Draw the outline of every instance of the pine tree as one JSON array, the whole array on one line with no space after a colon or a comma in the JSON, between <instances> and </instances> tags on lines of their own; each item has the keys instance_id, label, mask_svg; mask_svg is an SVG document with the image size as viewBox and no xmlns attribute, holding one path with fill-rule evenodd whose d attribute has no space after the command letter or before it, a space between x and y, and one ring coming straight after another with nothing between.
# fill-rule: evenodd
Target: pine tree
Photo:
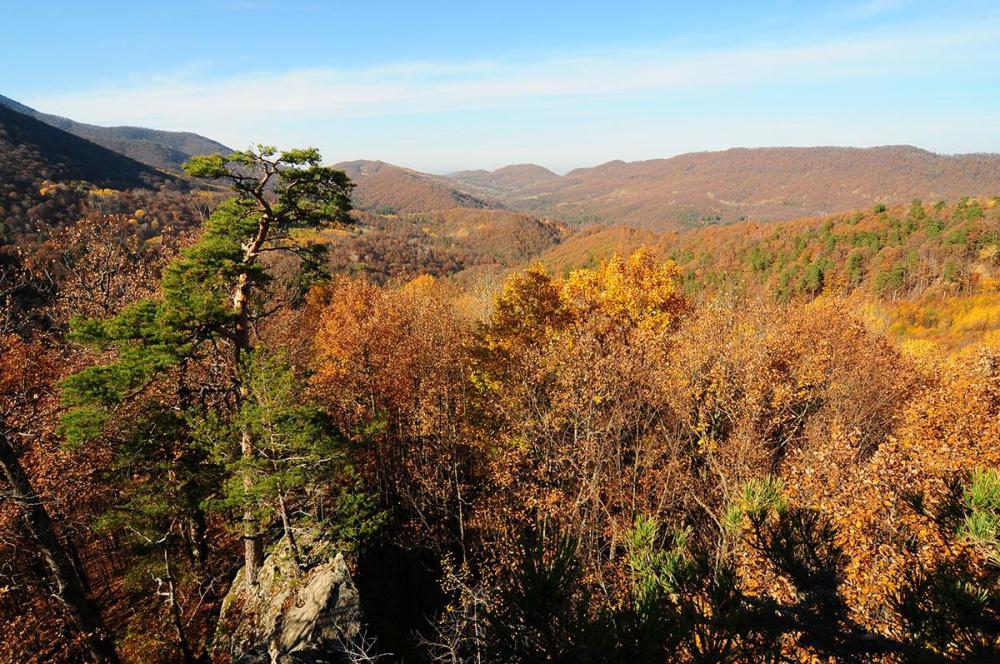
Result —
<instances>
[{"instance_id":1,"label":"pine tree","mask_svg":"<svg viewBox=\"0 0 1000 664\"><path fill-rule=\"evenodd\" d=\"M214 376L223 375L222 392L211 403L218 417L235 419L249 395L240 370L255 346L253 327L266 313L260 292L275 277L261 260L265 252L286 252L300 257L298 279L304 283L322 272L322 246L300 242L294 230L350 223L350 191L353 186L344 172L321 165L319 152L313 148L280 152L266 145L233 154L195 157L184 165L188 175L228 184L235 196L219 206L207 221L201 238L163 269L160 297L139 302L107 321L73 320L72 339L99 348L117 350L117 360L88 368L63 381L63 398L70 409L64 417L62 430L71 442L80 442L101 433L115 407L149 389L155 380L172 376L180 381L177 389L181 405L192 397L180 379L195 366ZM255 583L263 553L260 526L253 509L248 507L243 516L246 574ZM239 423L240 456L253 459L256 441L251 427ZM242 478L246 491L253 492L253 474L248 472Z\"/></svg>"},{"instance_id":2,"label":"pine tree","mask_svg":"<svg viewBox=\"0 0 1000 664\"><path fill-rule=\"evenodd\" d=\"M227 471L219 499L212 500L212 507L222 510L252 512L259 523L267 523L279 520L295 565L301 569L306 563L292 527L292 505L297 504L295 512L306 515L321 535L334 535L334 539L351 539L366 533L377 524L377 514L367 495L357 487L358 480L346 457L346 444L333 430L327 418L303 396L304 387L297 378L285 353L260 346L247 359L242 368L241 384L247 393L238 412L231 420L205 419L197 428L197 436L218 464ZM238 455L242 432L249 432L255 442L254 455ZM304 507L332 497L332 504L321 511Z\"/></svg>"}]
</instances>

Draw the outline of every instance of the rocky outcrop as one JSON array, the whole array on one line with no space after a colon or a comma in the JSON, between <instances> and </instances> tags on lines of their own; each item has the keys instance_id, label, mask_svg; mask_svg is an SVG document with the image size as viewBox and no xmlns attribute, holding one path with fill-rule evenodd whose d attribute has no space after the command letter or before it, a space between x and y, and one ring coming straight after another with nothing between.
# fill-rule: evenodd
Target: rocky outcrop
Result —
<instances>
[{"instance_id":1,"label":"rocky outcrop","mask_svg":"<svg viewBox=\"0 0 1000 664\"><path fill-rule=\"evenodd\" d=\"M224 601L216 636L217 649L230 654L234 664L293 664L342 662L341 643L358 638L361 627L359 598L342 553L321 546L313 547L305 569L299 570L293 561L287 542L283 539L264 561L256 587L249 584L242 569ZM305 550L310 542L299 542Z\"/></svg>"}]
</instances>

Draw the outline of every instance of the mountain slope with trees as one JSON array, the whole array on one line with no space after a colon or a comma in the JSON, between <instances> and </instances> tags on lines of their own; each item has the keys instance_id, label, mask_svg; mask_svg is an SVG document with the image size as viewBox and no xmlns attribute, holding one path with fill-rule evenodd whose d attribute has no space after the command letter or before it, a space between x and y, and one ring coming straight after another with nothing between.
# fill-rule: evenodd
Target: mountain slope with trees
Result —
<instances>
[{"instance_id":1,"label":"mountain slope with trees","mask_svg":"<svg viewBox=\"0 0 1000 664\"><path fill-rule=\"evenodd\" d=\"M86 214L90 193L96 189L168 190L185 188L186 184L178 178L0 105L0 243L36 233L45 229L74 223Z\"/></svg>"},{"instance_id":2,"label":"mountain slope with trees","mask_svg":"<svg viewBox=\"0 0 1000 664\"><path fill-rule=\"evenodd\" d=\"M355 183L354 198L355 204L359 209L386 214L425 212L450 209L459 207L474 208L501 207L495 203L490 203L462 190L446 178L415 171L379 161L358 160L335 164L336 168L344 170Z\"/></svg>"},{"instance_id":3,"label":"mountain slope with trees","mask_svg":"<svg viewBox=\"0 0 1000 664\"><path fill-rule=\"evenodd\" d=\"M0 105L34 118L40 121L155 168L168 170L179 173L182 164L193 156L212 153L227 154L233 150L213 140L190 132L164 131L132 126L105 127L79 122L63 117L38 111L16 101L0 95Z\"/></svg>"},{"instance_id":4,"label":"mountain slope with trees","mask_svg":"<svg viewBox=\"0 0 1000 664\"><path fill-rule=\"evenodd\" d=\"M866 149L830 147L733 149L719 152L690 153L670 158L636 162L613 161L598 166L573 170L565 175L518 187L498 188L482 184L490 177L457 175L453 177L472 192L492 195L508 208L549 216L574 224L624 224L656 230L674 230L742 220L773 221L828 214L849 209L866 208L878 202L893 204L920 198L927 201L993 194L1000 190L1000 154L939 155L909 146L887 146Z\"/></svg>"},{"instance_id":5,"label":"mountain slope with trees","mask_svg":"<svg viewBox=\"0 0 1000 664\"><path fill-rule=\"evenodd\" d=\"M389 216L356 211L357 224L352 232L329 232L323 239L328 243L330 266L333 272L355 274L381 284L406 280L422 275L459 278L466 282L519 267L570 236L572 231L565 225L505 210L455 208L443 211Z\"/></svg>"},{"instance_id":6,"label":"mountain slope with trees","mask_svg":"<svg viewBox=\"0 0 1000 664\"><path fill-rule=\"evenodd\" d=\"M121 188L141 187L170 180L171 176L116 152L0 105L0 129L3 133L4 179L23 178L61 180L82 180L98 186Z\"/></svg>"},{"instance_id":7,"label":"mountain slope with trees","mask_svg":"<svg viewBox=\"0 0 1000 664\"><path fill-rule=\"evenodd\" d=\"M258 149L188 161L190 176L228 183L230 199L218 204L195 191L177 222L192 232L151 234L137 225L142 190L97 195L83 219L1 255L0 284L0 662L227 662L242 651L361 662L525 662L996 661L1000 656L1000 345L997 276L1000 200L983 197L893 206L785 222L723 225L682 233L620 227L577 229L507 210L460 208L402 214L351 213L352 180L310 150ZM324 632L308 654L283 641L233 650L233 635L253 639L239 597L281 597L282 633ZM357 590L363 626L335 630L339 599L324 595L324 623L297 624L318 574L332 559ZM961 322L961 342L929 346L884 323L887 311L926 331L949 319ZM281 566L260 567L267 551Z\"/></svg>"}]
</instances>

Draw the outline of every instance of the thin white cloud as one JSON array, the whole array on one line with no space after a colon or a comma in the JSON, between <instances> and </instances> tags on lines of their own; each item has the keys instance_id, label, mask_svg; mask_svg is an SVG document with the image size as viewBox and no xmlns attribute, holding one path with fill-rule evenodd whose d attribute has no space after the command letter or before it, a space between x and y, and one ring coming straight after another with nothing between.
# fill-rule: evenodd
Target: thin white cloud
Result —
<instances>
[{"instance_id":1,"label":"thin white cloud","mask_svg":"<svg viewBox=\"0 0 1000 664\"><path fill-rule=\"evenodd\" d=\"M760 85L772 82L819 82L900 73L917 73L957 51L971 51L982 45L990 49L1000 35L1000 25L988 23L930 32L923 29L889 36L871 35L815 43L693 52L654 50L622 51L535 61L409 62L362 69L311 68L280 72L264 72L211 80L194 70L141 82L131 80L82 91L25 99L26 103L45 111L99 124L129 124L196 131L239 147L260 136L294 136L293 124L479 109L505 109L528 103L575 102L591 98L626 98L648 95Z\"/></svg>"}]
</instances>

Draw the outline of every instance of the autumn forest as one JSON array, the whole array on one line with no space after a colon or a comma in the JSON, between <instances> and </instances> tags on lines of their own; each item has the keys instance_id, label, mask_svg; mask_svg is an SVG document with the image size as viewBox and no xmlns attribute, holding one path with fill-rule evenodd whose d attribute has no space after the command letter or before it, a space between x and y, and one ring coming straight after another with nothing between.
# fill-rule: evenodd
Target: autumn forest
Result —
<instances>
[{"instance_id":1,"label":"autumn forest","mask_svg":"<svg viewBox=\"0 0 1000 664\"><path fill-rule=\"evenodd\" d=\"M1000 156L986 153L946 155L906 146L729 149L555 172L533 164L435 174L374 161L338 161L326 150L258 145L238 151L194 133L87 124L40 112L0 95L0 663L277 664L398 662L423 664L869 662L1000 662Z\"/></svg>"}]
</instances>

